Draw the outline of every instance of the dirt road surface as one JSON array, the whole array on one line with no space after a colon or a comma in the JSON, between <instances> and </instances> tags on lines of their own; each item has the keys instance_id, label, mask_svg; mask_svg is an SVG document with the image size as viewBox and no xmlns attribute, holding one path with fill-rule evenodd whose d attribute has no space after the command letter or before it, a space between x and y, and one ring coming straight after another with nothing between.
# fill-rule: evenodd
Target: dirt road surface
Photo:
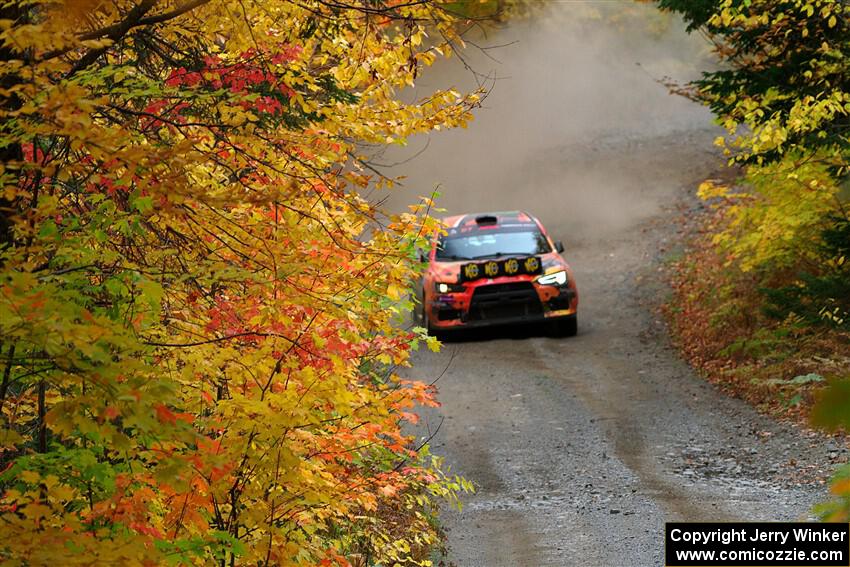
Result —
<instances>
[{"instance_id":1,"label":"dirt road surface","mask_svg":"<svg viewBox=\"0 0 850 567\"><path fill-rule=\"evenodd\" d=\"M500 76L470 130L436 135L420 156L395 168L394 174L407 174L406 189L393 197L395 203L429 191L438 182L444 195L440 202L453 213L522 208L540 216L555 238L563 238L581 293L578 337L558 339L530 330L478 333L445 345L441 354L418 353L411 375L428 382L439 376L441 408L425 415L421 436L441 426L431 445L459 473L476 483L478 492L465 498L463 511L443 513L451 550L447 559L459 567L662 565L663 523L668 520L807 519L812 502L825 496L825 488L809 478L839 452L802 431L766 418L701 381L677 356L654 309L666 294L658 273L664 259L676 253L676 218L697 206L687 195L722 162L712 146L716 131L706 110L670 94L653 79L666 75L688 79L703 62L705 46L684 34L680 22L657 17L651 8L617 21L617 2L598 18L586 19L574 7L593 3L562 3L542 20L513 26L480 44L509 46L468 55L470 65L481 74ZM469 75L458 66L436 69L423 89L455 80L461 89L469 85ZM415 140L407 151L411 155L424 147L423 140ZM385 161L403 161L403 151Z\"/></svg>"}]
</instances>

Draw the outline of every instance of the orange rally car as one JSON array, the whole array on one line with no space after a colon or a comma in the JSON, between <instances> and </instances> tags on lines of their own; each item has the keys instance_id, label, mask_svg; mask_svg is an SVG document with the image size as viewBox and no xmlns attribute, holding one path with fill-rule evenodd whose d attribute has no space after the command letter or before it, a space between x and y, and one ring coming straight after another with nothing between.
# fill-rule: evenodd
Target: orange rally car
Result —
<instances>
[{"instance_id":1,"label":"orange rally car","mask_svg":"<svg viewBox=\"0 0 850 567\"><path fill-rule=\"evenodd\" d=\"M432 334L453 330L483 326L535 322L547 322L560 334L571 336L576 334L578 296L575 279L569 266L561 256L563 244L551 240L539 220L524 211L458 215L444 219L447 233L435 238L431 250L422 256L428 264L422 280L419 311L421 324Z\"/></svg>"}]
</instances>

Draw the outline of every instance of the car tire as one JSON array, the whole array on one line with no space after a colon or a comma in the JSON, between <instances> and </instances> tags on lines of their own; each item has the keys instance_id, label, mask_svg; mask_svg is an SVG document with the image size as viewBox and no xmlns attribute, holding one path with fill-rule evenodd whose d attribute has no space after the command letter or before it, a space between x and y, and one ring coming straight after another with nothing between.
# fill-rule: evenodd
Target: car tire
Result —
<instances>
[{"instance_id":1,"label":"car tire","mask_svg":"<svg viewBox=\"0 0 850 567\"><path fill-rule=\"evenodd\" d=\"M446 331L442 331L434 328L430 325L429 318L426 309L424 308L425 302L424 296L423 294L422 305L422 310L419 318L420 326L426 329L427 335L434 337L443 342L446 340L449 335Z\"/></svg>"},{"instance_id":2,"label":"car tire","mask_svg":"<svg viewBox=\"0 0 850 567\"><path fill-rule=\"evenodd\" d=\"M552 330L555 335L559 337L574 337L577 333L577 315L570 315L572 316L562 317L552 322Z\"/></svg>"},{"instance_id":3,"label":"car tire","mask_svg":"<svg viewBox=\"0 0 850 567\"><path fill-rule=\"evenodd\" d=\"M436 332L431 328L426 308L426 301L425 294L423 293L420 306L421 310L420 314L419 321L420 326L424 328L429 336L436 336Z\"/></svg>"}]
</instances>

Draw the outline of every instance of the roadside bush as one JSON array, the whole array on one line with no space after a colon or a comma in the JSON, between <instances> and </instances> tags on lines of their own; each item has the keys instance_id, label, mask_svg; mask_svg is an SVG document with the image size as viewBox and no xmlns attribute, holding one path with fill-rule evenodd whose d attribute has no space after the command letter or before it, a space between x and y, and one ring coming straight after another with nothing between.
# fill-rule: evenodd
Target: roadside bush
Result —
<instances>
[{"instance_id":1,"label":"roadside bush","mask_svg":"<svg viewBox=\"0 0 850 567\"><path fill-rule=\"evenodd\" d=\"M806 325L829 325L845 330L850 330L850 257L850 221L845 217L833 216L828 219L832 225L823 231L821 236L820 259L811 269L797 272L792 278L792 284L775 288L761 288L766 300L764 310L767 315L776 319L785 320L793 316L799 317Z\"/></svg>"},{"instance_id":2,"label":"roadside bush","mask_svg":"<svg viewBox=\"0 0 850 567\"><path fill-rule=\"evenodd\" d=\"M806 163L792 168L785 161L759 167L751 166L743 179L736 183L704 182L698 195L713 205L693 229L688 252L673 265L672 280L674 296L667 310L676 338L690 362L723 388L772 412L801 418L807 414L824 379L802 378L842 375L848 365L843 355L848 345L846 310L850 295L846 256L848 224L841 212L836 189L825 167Z\"/></svg>"}]
</instances>

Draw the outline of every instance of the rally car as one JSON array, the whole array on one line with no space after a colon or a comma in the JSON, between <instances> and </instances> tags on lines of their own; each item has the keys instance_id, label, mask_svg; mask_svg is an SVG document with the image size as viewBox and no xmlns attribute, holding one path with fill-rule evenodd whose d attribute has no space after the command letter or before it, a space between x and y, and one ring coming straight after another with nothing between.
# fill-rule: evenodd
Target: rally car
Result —
<instances>
[{"instance_id":1,"label":"rally car","mask_svg":"<svg viewBox=\"0 0 850 567\"><path fill-rule=\"evenodd\" d=\"M428 263L422 280L419 310L421 323L432 334L474 327L523 323L545 323L560 334L571 336L577 333L578 293L572 271L560 254L564 249L561 242L550 239L539 220L524 211L458 215L444 219L445 233L435 236L431 249L423 254L422 260Z\"/></svg>"}]
</instances>

